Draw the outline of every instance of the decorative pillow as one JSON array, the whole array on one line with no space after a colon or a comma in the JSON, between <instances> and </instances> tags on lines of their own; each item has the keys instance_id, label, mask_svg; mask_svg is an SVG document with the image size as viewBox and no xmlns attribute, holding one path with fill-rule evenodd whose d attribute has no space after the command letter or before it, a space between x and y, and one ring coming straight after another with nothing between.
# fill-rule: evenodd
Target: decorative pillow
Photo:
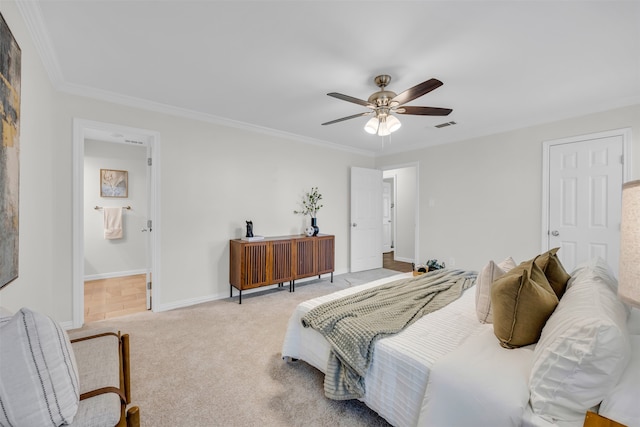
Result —
<instances>
[{"instance_id":1,"label":"decorative pillow","mask_svg":"<svg viewBox=\"0 0 640 427\"><path fill-rule=\"evenodd\" d=\"M558 299L542 271L533 260L522 263L495 281L492 286L491 297L493 315L494 333L499 340L501 345L506 348L515 348L525 346L537 342L545 323L558 304Z\"/></svg>"},{"instance_id":2,"label":"decorative pillow","mask_svg":"<svg viewBox=\"0 0 640 427\"><path fill-rule=\"evenodd\" d=\"M4 318L0 326L0 403L0 425L23 426L57 426L71 423L78 409L79 401L78 373L75 358L66 332L55 322L47 316L23 308L11 318Z\"/></svg>"},{"instance_id":3,"label":"decorative pillow","mask_svg":"<svg viewBox=\"0 0 640 427\"><path fill-rule=\"evenodd\" d=\"M631 359L626 369L621 376L620 380L609 395L605 398L600 406L599 411L601 415L630 427L640 427L640 336L635 335L630 337L631 341Z\"/></svg>"},{"instance_id":4,"label":"decorative pillow","mask_svg":"<svg viewBox=\"0 0 640 427\"><path fill-rule=\"evenodd\" d=\"M481 271L476 280L476 312L478 319L481 323L493 323L493 314L491 308L491 287L493 282L510 270L516 267L515 261L510 256L497 265L494 261L490 261Z\"/></svg>"},{"instance_id":5,"label":"decorative pillow","mask_svg":"<svg viewBox=\"0 0 640 427\"><path fill-rule=\"evenodd\" d=\"M550 285L553 289L559 299L561 298L565 291L568 281L571 277L565 270L556 254L560 247L554 248L542 254L535 258L535 262L544 273Z\"/></svg>"},{"instance_id":6,"label":"decorative pillow","mask_svg":"<svg viewBox=\"0 0 640 427\"><path fill-rule=\"evenodd\" d=\"M630 358L629 336L626 325L628 311L611 287L598 273L582 272L567 290L554 313L547 322L535 350L530 380L530 401L534 413L551 422L560 421L576 422L584 419L586 410L600 403L611 391L618 381Z\"/></svg>"}]
</instances>

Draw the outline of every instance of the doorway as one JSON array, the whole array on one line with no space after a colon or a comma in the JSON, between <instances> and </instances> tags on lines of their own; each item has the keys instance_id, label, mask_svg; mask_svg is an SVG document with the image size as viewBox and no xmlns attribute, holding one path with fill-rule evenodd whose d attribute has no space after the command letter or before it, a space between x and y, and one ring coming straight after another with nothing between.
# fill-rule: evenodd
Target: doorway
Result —
<instances>
[{"instance_id":1,"label":"doorway","mask_svg":"<svg viewBox=\"0 0 640 427\"><path fill-rule=\"evenodd\" d=\"M158 208L159 180L159 133L104 123L74 119L74 162L73 197L74 231L73 300L73 327L80 327L87 321L131 313L133 305L143 309L156 309L160 282L159 272L154 267L159 265L159 253L156 236L159 229ZM126 193L119 193L115 197L104 193L102 186L102 176L105 170L110 171L126 172ZM108 240L103 226L105 207L118 208L122 225L122 237ZM91 307L94 311L88 314L86 309Z\"/></svg>"},{"instance_id":2,"label":"doorway","mask_svg":"<svg viewBox=\"0 0 640 427\"><path fill-rule=\"evenodd\" d=\"M146 285L147 267L147 236L144 231L148 217L147 144L132 136L109 139L110 135L92 131L87 133L84 143L84 229L84 323L148 310ZM117 235L105 230L105 218L109 208L115 208L121 227Z\"/></svg>"},{"instance_id":3,"label":"doorway","mask_svg":"<svg viewBox=\"0 0 640 427\"><path fill-rule=\"evenodd\" d=\"M383 253L389 253L393 251L394 247L394 231L393 226L395 223L393 216L395 205L394 189L395 185L395 176L388 178L383 178L383 192L382 199L383 203L382 226L382 232L383 236L382 241L382 249Z\"/></svg>"},{"instance_id":4,"label":"doorway","mask_svg":"<svg viewBox=\"0 0 640 427\"><path fill-rule=\"evenodd\" d=\"M411 263L417 263L418 255L419 215L419 200L418 187L419 171L417 162L416 163L387 167L383 170L383 182L389 183L390 189L389 219L391 223L388 231L386 231L383 223L383 241L388 233L392 242L387 250L383 250L383 256L385 260L394 262L401 267L401 271L410 270Z\"/></svg>"},{"instance_id":5,"label":"doorway","mask_svg":"<svg viewBox=\"0 0 640 427\"><path fill-rule=\"evenodd\" d=\"M544 142L543 147L543 204L542 251L560 246L558 255L565 269L570 272L579 264L597 256L606 261L616 276L618 271L620 228L621 191L623 182L628 180L631 161L629 157L630 129L617 130Z\"/></svg>"},{"instance_id":6,"label":"doorway","mask_svg":"<svg viewBox=\"0 0 640 427\"><path fill-rule=\"evenodd\" d=\"M383 176L393 177L396 183L394 193L394 206L392 216L395 261L399 261L409 264L419 259L419 163L411 163L395 166L390 166L380 169L372 169L355 167L351 167L350 198L350 271L354 272L384 267L383 240Z\"/></svg>"}]
</instances>

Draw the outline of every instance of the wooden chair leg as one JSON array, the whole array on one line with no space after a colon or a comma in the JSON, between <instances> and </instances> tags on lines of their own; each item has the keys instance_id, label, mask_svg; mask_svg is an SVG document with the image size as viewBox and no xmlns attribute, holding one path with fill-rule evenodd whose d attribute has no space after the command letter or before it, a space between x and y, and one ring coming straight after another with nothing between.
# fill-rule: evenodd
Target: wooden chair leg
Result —
<instances>
[{"instance_id":1,"label":"wooden chair leg","mask_svg":"<svg viewBox=\"0 0 640 427\"><path fill-rule=\"evenodd\" d=\"M123 334L121 338L122 342L122 359L123 363L124 383L124 389L128 404L131 403L131 392L130 365L130 353L129 334Z\"/></svg>"},{"instance_id":2,"label":"wooden chair leg","mask_svg":"<svg viewBox=\"0 0 640 427\"><path fill-rule=\"evenodd\" d=\"M140 416L139 407L135 406L133 406L127 410L127 427L140 427Z\"/></svg>"}]
</instances>

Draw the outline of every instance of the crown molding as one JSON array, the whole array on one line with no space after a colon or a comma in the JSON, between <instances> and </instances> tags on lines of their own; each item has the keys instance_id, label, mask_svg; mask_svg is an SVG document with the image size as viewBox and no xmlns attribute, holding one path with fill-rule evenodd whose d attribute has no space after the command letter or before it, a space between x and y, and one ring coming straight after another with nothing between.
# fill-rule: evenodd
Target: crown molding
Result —
<instances>
[{"instance_id":1,"label":"crown molding","mask_svg":"<svg viewBox=\"0 0 640 427\"><path fill-rule=\"evenodd\" d=\"M308 144L371 157L375 157L375 152L345 146L327 141L310 138L295 134L257 125L221 117L209 114L165 104L94 88L68 83L64 83L56 89L62 92L82 97L94 99L125 106L209 123L248 131Z\"/></svg>"},{"instance_id":2,"label":"crown molding","mask_svg":"<svg viewBox=\"0 0 640 427\"><path fill-rule=\"evenodd\" d=\"M32 40L53 85L57 89L64 84L64 79L55 51L45 24L39 4L35 1L16 0L16 4L25 22L26 27L31 35Z\"/></svg>"},{"instance_id":3,"label":"crown molding","mask_svg":"<svg viewBox=\"0 0 640 427\"><path fill-rule=\"evenodd\" d=\"M43 18L41 9L37 1L16 0L16 4L21 14L45 69L55 89L59 91L83 97L90 98L150 111L249 131L308 144L371 157L376 157L375 152L345 146L327 141L310 138L295 134L200 112L111 92L65 82L61 68Z\"/></svg>"}]
</instances>

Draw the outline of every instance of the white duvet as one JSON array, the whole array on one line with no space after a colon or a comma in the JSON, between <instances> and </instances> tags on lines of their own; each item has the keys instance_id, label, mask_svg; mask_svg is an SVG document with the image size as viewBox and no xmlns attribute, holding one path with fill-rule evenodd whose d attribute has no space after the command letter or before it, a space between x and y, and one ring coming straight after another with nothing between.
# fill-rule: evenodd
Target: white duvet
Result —
<instances>
[{"instance_id":1,"label":"white duvet","mask_svg":"<svg viewBox=\"0 0 640 427\"><path fill-rule=\"evenodd\" d=\"M366 393L362 401L395 426L461 427L466 426L582 427L582 421L552 424L533 413L529 400L530 395L529 382L532 367L535 345L516 349L503 349L493 334L493 325L478 323L475 308L475 287L471 287L457 300L440 310L426 315L400 333L376 342L372 362L365 378ZM304 302L298 306L290 318L281 355L303 360L325 373L330 349L328 342L316 330L302 327L301 318L311 309L325 302L391 281L407 277L410 273L375 281ZM633 380L623 377L611 397L606 399L603 405L613 419L637 419L638 409L632 395L638 392ZM627 322L631 335L640 333L640 310L634 310ZM633 359L638 367L640 355L636 352Z\"/></svg>"},{"instance_id":2,"label":"white duvet","mask_svg":"<svg viewBox=\"0 0 640 427\"><path fill-rule=\"evenodd\" d=\"M464 293L462 297L443 309L425 316L400 333L380 340L375 344L372 363L365 378L366 393L362 401L395 426L415 426L419 422L430 371L435 362L456 348L470 336L476 334L487 326L479 323L475 313L475 288L473 287ZM302 327L301 318L312 308L325 302L361 291L397 279L408 277L410 273L379 280L303 302L296 309L290 318L281 356L301 359L325 373L330 347L328 343L316 330Z\"/></svg>"}]
</instances>

